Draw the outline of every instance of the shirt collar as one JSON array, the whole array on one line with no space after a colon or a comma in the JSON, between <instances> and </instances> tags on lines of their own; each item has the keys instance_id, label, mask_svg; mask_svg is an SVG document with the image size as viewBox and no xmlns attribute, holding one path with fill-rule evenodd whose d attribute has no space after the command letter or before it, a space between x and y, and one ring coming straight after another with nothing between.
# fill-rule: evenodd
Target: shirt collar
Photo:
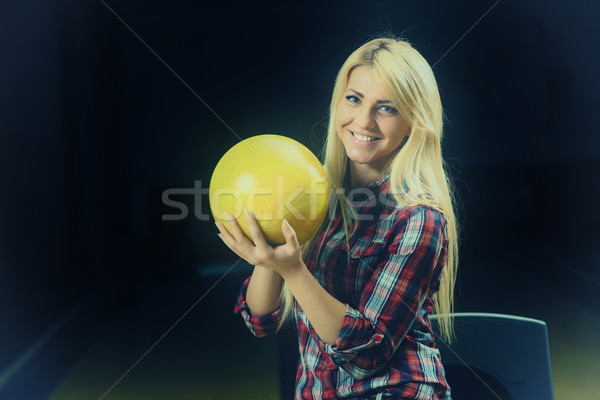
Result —
<instances>
[{"instance_id":1,"label":"shirt collar","mask_svg":"<svg viewBox=\"0 0 600 400\"><path fill-rule=\"evenodd\" d=\"M390 175L388 174L382 178L365 186L367 188L372 189L385 190L389 189L389 185Z\"/></svg>"}]
</instances>

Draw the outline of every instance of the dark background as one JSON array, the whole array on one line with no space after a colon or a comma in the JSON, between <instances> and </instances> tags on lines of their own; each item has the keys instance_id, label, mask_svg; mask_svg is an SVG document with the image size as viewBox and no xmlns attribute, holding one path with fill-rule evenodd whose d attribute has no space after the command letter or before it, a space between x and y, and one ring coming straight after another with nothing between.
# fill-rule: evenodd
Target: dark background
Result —
<instances>
[{"instance_id":1,"label":"dark background","mask_svg":"<svg viewBox=\"0 0 600 400\"><path fill-rule=\"evenodd\" d=\"M474 26L494 2L343 2L289 5L224 2L221 6L189 1L106 2L134 33L101 1L22 1L0 5L0 339L0 392L23 373L13 363L79 307L92 307L99 316L88 322L86 334L70 337L67 329L56 335L71 344L61 349L65 370L92 339L95 327L136 293L138 283L145 279L203 279L213 283L219 276L199 275L204 265L234 262L238 258L219 241L213 221L195 215L210 215L207 196L171 196L189 207L187 217L171 221L162 218L182 212L162 202L165 190L208 186L212 170L222 155L241 138L274 132L297 139L318 155L325 135L326 115L335 76L346 57L372 35L389 30L407 37L434 67L446 115L443 151L455 181L460 202L458 217L462 228L461 261L457 285L457 311L502 311L506 304L520 301L515 288L537 281L600 311L595 295L600 288L600 242L598 205L600 201L600 78L598 7L583 1L502 1ZM208 104L231 129L224 125L199 98Z\"/></svg>"}]
</instances>

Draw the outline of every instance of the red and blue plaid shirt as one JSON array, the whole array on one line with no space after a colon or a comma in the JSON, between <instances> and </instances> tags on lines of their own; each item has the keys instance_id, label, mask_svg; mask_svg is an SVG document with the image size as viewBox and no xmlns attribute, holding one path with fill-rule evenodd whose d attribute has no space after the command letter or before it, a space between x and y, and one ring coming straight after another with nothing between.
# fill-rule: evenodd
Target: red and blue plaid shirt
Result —
<instances>
[{"instance_id":1,"label":"red and blue plaid shirt","mask_svg":"<svg viewBox=\"0 0 600 400\"><path fill-rule=\"evenodd\" d=\"M424 205L405 207L395 202L389 191L389 176L364 187L370 198L357 205L359 229L349 240L350 264L347 263L347 248L341 215L335 215L331 227L318 235L313 251L305 261L308 268L320 284L335 298L346 304L346 311L340 333L332 345L323 342L298 304L295 309L300 353L296 378L296 399L337 399L341 398L382 399L450 399L450 391L432 333L428 317L433 308L433 296L438 290L447 252L446 218L439 211ZM252 316L245 300L249 276L243 284L234 309L240 313L251 332L258 337L275 333L280 320L282 308L262 317ZM321 249L318 262L315 258L319 246Z\"/></svg>"}]
</instances>

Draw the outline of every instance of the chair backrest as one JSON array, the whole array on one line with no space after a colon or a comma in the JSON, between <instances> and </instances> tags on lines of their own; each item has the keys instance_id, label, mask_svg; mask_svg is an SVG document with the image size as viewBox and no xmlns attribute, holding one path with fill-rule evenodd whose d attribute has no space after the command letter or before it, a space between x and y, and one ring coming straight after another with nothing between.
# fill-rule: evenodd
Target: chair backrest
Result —
<instances>
[{"instance_id":1,"label":"chair backrest","mask_svg":"<svg viewBox=\"0 0 600 400\"><path fill-rule=\"evenodd\" d=\"M442 362L446 371L446 377L451 387L453 400L485 399L520 400L554 400L547 328L544 321L510 315L483 313L454 313L456 340L449 346L435 334L436 345L440 350ZM437 331L436 316L432 314L431 318L433 331Z\"/></svg>"}]
</instances>

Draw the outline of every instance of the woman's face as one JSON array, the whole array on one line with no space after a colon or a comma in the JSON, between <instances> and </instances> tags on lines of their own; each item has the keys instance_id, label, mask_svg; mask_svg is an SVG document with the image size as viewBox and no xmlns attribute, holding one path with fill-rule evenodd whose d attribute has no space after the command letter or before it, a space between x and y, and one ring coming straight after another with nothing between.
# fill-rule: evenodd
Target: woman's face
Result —
<instances>
[{"instance_id":1,"label":"woman's face","mask_svg":"<svg viewBox=\"0 0 600 400\"><path fill-rule=\"evenodd\" d=\"M410 126L404 119L393 105L375 79L374 73L370 67L361 66L353 69L349 77L347 86L338 103L336 111L335 122L337 133L344 145L347 155L351 161L357 164L367 164L374 168L381 170L394 151L401 145L410 132Z\"/></svg>"}]
</instances>

